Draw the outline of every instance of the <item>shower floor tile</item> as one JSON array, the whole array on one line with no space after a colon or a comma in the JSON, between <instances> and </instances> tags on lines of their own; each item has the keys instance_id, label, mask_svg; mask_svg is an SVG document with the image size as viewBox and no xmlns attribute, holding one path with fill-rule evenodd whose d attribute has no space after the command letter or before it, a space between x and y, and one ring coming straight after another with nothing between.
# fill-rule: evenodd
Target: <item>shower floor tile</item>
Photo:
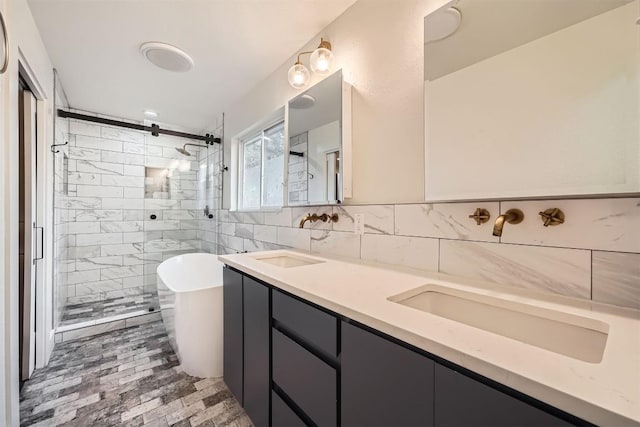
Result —
<instances>
[{"instance_id":1,"label":"shower floor tile","mask_svg":"<svg viewBox=\"0 0 640 427\"><path fill-rule=\"evenodd\" d=\"M108 317L112 317L143 310L147 311L152 307L154 312L159 310L159 304L156 292L147 292L136 295L112 298L96 301L86 302L74 304L67 304L65 308L59 325L64 326L96 320Z\"/></svg>"},{"instance_id":2,"label":"shower floor tile","mask_svg":"<svg viewBox=\"0 0 640 427\"><path fill-rule=\"evenodd\" d=\"M56 345L48 366L35 372L31 379L25 383L20 396L20 422L21 426L164 426L217 426L248 427L253 424L220 378L204 379L189 376L180 369L178 360L170 345L162 322L158 321L134 327Z\"/></svg>"}]
</instances>

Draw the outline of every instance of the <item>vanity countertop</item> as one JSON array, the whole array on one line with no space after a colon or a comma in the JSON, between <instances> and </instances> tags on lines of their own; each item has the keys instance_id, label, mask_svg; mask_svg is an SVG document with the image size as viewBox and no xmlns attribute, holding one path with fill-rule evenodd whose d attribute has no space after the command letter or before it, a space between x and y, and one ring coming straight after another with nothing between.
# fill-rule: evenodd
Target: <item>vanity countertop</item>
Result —
<instances>
[{"instance_id":1,"label":"vanity countertop","mask_svg":"<svg viewBox=\"0 0 640 427\"><path fill-rule=\"evenodd\" d=\"M640 425L640 312L571 298L502 287L455 277L363 261L354 261L289 250L219 256L220 260L229 266L316 304L408 343L600 426ZM609 333L601 363L589 363L418 310L392 302L388 298L427 284L440 285L453 289L497 297L506 301L525 304L601 321L609 325ZM299 255L322 262L286 268L262 261L256 258L286 254Z\"/></svg>"}]
</instances>

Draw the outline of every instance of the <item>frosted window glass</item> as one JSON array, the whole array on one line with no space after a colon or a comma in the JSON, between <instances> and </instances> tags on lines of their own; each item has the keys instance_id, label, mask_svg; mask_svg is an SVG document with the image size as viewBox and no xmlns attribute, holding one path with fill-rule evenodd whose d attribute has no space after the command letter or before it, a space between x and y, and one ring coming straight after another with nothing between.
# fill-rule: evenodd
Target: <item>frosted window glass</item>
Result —
<instances>
[{"instance_id":1,"label":"frosted window glass","mask_svg":"<svg viewBox=\"0 0 640 427\"><path fill-rule=\"evenodd\" d=\"M262 201L262 205L266 207L279 207L283 205L283 192L284 156L284 122L278 124L264 131L264 152Z\"/></svg>"},{"instance_id":2,"label":"frosted window glass","mask_svg":"<svg viewBox=\"0 0 640 427\"><path fill-rule=\"evenodd\" d=\"M244 144L243 155L243 159L242 198L242 207L245 209L260 209L261 179L262 145L262 139L259 137Z\"/></svg>"}]
</instances>

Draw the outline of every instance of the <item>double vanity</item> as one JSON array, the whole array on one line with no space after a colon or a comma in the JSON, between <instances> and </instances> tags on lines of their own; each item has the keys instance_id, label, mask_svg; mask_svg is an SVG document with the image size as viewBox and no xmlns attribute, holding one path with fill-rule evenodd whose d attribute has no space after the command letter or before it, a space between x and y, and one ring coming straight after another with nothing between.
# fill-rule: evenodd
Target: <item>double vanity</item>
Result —
<instances>
[{"instance_id":1,"label":"double vanity","mask_svg":"<svg viewBox=\"0 0 640 427\"><path fill-rule=\"evenodd\" d=\"M564 297L500 288L442 275L324 257L288 250L220 256L224 268L224 380L257 426L326 425L426 426L431 425L637 425L640 421L640 320L637 312Z\"/></svg>"}]
</instances>

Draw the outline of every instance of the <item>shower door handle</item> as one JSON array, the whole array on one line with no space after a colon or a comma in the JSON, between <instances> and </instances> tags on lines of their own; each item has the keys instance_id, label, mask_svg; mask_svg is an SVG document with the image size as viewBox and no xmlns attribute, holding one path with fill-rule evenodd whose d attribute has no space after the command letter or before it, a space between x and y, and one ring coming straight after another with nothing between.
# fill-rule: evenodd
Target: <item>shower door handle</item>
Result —
<instances>
[{"instance_id":1,"label":"shower door handle","mask_svg":"<svg viewBox=\"0 0 640 427\"><path fill-rule=\"evenodd\" d=\"M44 257L44 244L43 246L44 238L44 227L37 227L34 222L33 227L34 230L39 230L39 233L34 232L34 247L36 255L33 260L34 264L38 260L42 260Z\"/></svg>"}]
</instances>

